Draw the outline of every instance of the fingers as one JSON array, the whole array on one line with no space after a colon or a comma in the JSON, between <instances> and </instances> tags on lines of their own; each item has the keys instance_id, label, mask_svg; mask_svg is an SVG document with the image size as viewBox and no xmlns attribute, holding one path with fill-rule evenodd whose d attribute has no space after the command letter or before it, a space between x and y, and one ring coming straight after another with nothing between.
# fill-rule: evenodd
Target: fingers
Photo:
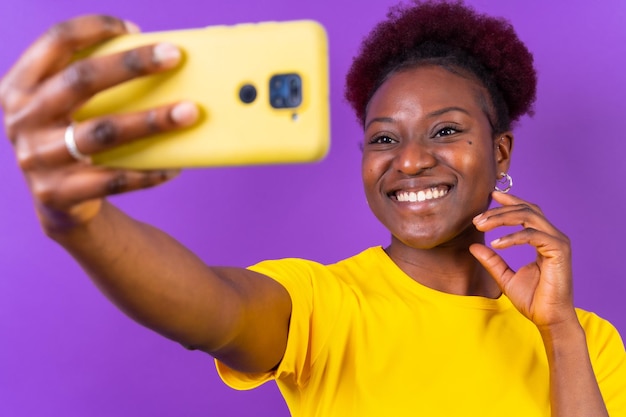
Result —
<instances>
[{"instance_id":1,"label":"fingers","mask_svg":"<svg viewBox=\"0 0 626 417\"><path fill-rule=\"evenodd\" d=\"M8 73L0 85L0 96L10 103L11 99L6 97L5 91L10 85L12 89L28 90L32 88L43 79L67 65L73 58L75 52L103 41L122 34L137 31L134 25L116 18L108 16L91 15L76 18L58 24L52 27L31 45ZM8 103L2 102L3 106Z\"/></svg>"},{"instance_id":2,"label":"fingers","mask_svg":"<svg viewBox=\"0 0 626 417\"><path fill-rule=\"evenodd\" d=\"M491 241L491 249L481 244L472 244L469 250L493 278L518 310L539 327L562 321L563 317L570 316L573 310L572 291L571 246L568 238L551 224L538 207L516 197L496 192L492 197L503 206L490 209L473 219L477 230L487 232L505 226L521 226L521 229ZM536 250L536 257L531 261L514 272L508 265L494 250L503 249L522 245L530 245Z\"/></svg>"},{"instance_id":3,"label":"fingers","mask_svg":"<svg viewBox=\"0 0 626 417\"><path fill-rule=\"evenodd\" d=\"M12 116L8 120L10 125L28 124L34 118L40 123L69 117L77 108L94 95L103 90L137 77L163 71L174 67L181 61L181 52L176 46L166 43L144 46L113 54L76 60L76 54L100 42L134 30L133 25L122 20L107 16L84 16L55 25L36 41L22 56L0 83L0 102L6 113Z\"/></svg>"},{"instance_id":4,"label":"fingers","mask_svg":"<svg viewBox=\"0 0 626 417\"><path fill-rule=\"evenodd\" d=\"M54 229L61 223L75 225L84 224L96 215L102 198L115 194L154 186L172 178L177 171L134 171L107 169L90 165L88 158L82 159L76 156L95 154L146 136L187 126L195 122L199 110L191 103L183 102L130 114L105 116L71 124L73 112L95 94L110 87L139 76L158 72L174 67L181 59L181 51L172 44L148 45L122 52L79 59L86 49L113 37L138 30L131 24L111 16L82 16L62 23L51 28L28 48L18 61L0 82L0 103L3 109L6 132L13 145L17 159L32 192L40 219L44 226Z\"/></svg>"},{"instance_id":5,"label":"fingers","mask_svg":"<svg viewBox=\"0 0 626 417\"><path fill-rule=\"evenodd\" d=\"M570 251L570 244L568 238L548 221L539 207L511 195L495 192L493 199L504 205L489 210L475 217L473 221L478 230L486 232L502 227L511 226L521 226L522 229L496 239L491 242L492 247L501 249L513 246L528 244L536 248L541 255L548 257L568 258Z\"/></svg>"},{"instance_id":6,"label":"fingers","mask_svg":"<svg viewBox=\"0 0 626 417\"><path fill-rule=\"evenodd\" d=\"M481 244L472 244L469 249L471 254L475 257L494 279L502 290L506 293L507 284L515 274L515 273L501 257L491 249Z\"/></svg>"},{"instance_id":7,"label":"fingers","mask_svg":"<svg viewBox=\"0 0 626 417\"><path fill-rule=\"evenodd\" d=\"M33 195L38 204L49 209L62 211L87 201L98 199L125 192L153 187L177 176L180 171L177 170L143 171L113 170L90 166L66 171L62 173L58 172L52 172L45 178L40 178L31 185Z\"/></svg>"},{"instance_id":8,"label":"fingers","mask_svg":"<svg viewBox=\"0 0 626 417\"><path fill-rule=\"evenodd\" d=\"M193 124L198 116L198 110L194 103L182 102L176 104L136 113L92 119L74 125L74 142L78 151L84 155L90 155L110 149L149 135L173 130ZM24 138L15 142L15 150L18 162L23 171L31 171L43 168L50 168L75 162L74 158L68 151L64 138L66 126L59 126L54 129L44 130L38 134L36 140L31 140Z\"/></svg>"},{"instance_id":9,"label":"fingers","mask_svg":"<svg viewBox=\"0 0 626 417\"><path fill-rule=\"evenodd\" d=\"M527 205L531 207L537 211L541 212L540 208L536 205L528 202L512 194L500 192L493 192L492 195L493 199L504 207L504 206L517 205L522 204Z\"/></svg>"},{"instance_id":10,"label":"fingers","mask_svg":"<svg viewBox=\"0 0 626 417\"><path fill-rule=\"evenodd\" d=\"M474 218L473 221L478 230L485 231L489 231L495 228L505 226L521 226L525 228L534 228L542 230L556 230L552 224L548 222L540 208L533 204L529 203L514 196L497 192L493 193L494 200L503 206L490 209Z\"/></svg>"},{"instance_id":11,"label":"fingers","mask_svg":"<svg viewBox=\"0 0 626 417\"><path fill-rule=\"evenodd\" d=\"M543 258L556 260L560 263L564 264L570 259L571 253L569 239L560 233L556 234L551 234L533 229L527 228L520 231L495 239L491 243L492 248L503 249L514 246L527 245L532 245Z\"/></svg>"},{"instance_id":12,"label":"fingers","mask_svg":"<svg viewBox=\"0 0 626 417\"><path fill-rule=\"evenodd\" d=\"M139 76L151 74L172 68L180 62L181 56L180 50L172 44L162 43L157 45L145 46L119 53L76 61L41 84L36 96L32 96L26 107L26 114L36 115L39 121L53 120L64 117L72 113L86 101L99 92Z\"/></svg>"},{"instance_id":13,"label":"fingers","mask_svg":"<svg viewBox=\"0 0 626 417\"><path fill-rule=\"evenodd\" d=\"M169 105L147 111L111 117L107 117L89 120L77 125L75 139L80 152L89 155L104 151L146 136L173 130L188 126L195 122L199 114L197 106L190 102L182 102L174 105Z\"/></svg>"}]
</instances>

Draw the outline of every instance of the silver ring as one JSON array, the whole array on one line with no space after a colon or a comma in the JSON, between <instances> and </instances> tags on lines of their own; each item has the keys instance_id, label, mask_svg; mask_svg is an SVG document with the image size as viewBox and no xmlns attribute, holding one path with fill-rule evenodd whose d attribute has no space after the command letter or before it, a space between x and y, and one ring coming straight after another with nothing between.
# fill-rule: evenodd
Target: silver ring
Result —
<instances>
[{"instance_id":1,"label":"silver ring","mask_svg":"<svg viewBox=\"0 0 626 417\"><path fill-rule=\"evenodd\" d=\"M66 128L64 137L66 148L70 155L77 161L90 162L91 158L87 155L84 154L79 151L74 137L74 124L72 123Z\"/></svg>"}]
</instances>

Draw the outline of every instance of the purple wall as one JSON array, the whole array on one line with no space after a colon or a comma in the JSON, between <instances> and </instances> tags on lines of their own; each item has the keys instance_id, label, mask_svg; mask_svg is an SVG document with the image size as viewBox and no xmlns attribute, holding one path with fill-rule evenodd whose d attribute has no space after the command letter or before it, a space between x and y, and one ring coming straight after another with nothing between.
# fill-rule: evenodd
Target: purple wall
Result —
<instances>
[{"instance_id":1,"label":"purple wall","mask_svg":"<svg viewBox=\"0 0 626 417\"><path fill-rule=\"evenodd\" d=\"M135 216L163 228L210 262L243 266L267 258L296 256L331 262L373 245L388 243L388 235L368 211L360 185L358 141L362 135L342 97L343 77L361 38L396 0L284 1L233 0L228 2L192 0L163 1L95 0L24 0L0 2L0 73L4 73L19 54L47 25L80 13L105 12L136 21L146 31L254 21L314 18L327 26L331 47L332 113L332 150L325 162L304 166L201 170L185 172L178 180L157 189L116 198L115 202ZM186 350L131 322L106 301L66 254L41 234L31 208L31 200L4 137L0 143L0 173L3 195L0 211L0 416L35 416L288 416L287 411L273 384L244 394L228 389L218 379L209 356ZM618 0L595 2L520 0L472 0L477 9L509 18L535 55L540 78L536 115L518 126L512 172L516 194L539 204L556 225L570 236L573 246L577 304L610 320L626 336L626 264L622 239L626 229L626 193L622 182L626 144L624 129L626 86L626 2ZM526 250L511 250L507 257L517 266L530 255Z\"/></svg>"}]
</instances>

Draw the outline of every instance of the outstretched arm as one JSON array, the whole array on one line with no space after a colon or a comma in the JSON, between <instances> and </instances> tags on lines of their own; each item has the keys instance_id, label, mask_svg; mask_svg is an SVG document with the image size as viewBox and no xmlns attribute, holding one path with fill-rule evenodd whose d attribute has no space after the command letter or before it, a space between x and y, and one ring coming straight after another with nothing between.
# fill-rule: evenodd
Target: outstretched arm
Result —
<instances>
[{"instance_id":1,"label":"outstretched arm","mask_svg":"<svg viewBox=\"0 0 626 417\"><path fill-rule=\"evenodd\" d=\"M206 351L236 369L253 372L268 371L279 363L285 350L291 305L286 290L268 277L243 269L209 267L188 250L163 232L130 218L105 200L108 195L151 187L172 178L177 172L165 171L138 171L104 168L91 165L88 160L77 160L69 153L64 141L65 130L72 122L72 113L92 96L105 89L135 77L168 70L178 64L181 55L174 45L164 44L147 46L112 55L75 61L75 53L109 38L135 30L132 24L107 16L84 16L56 25L37 40L21 57L0 83L0 103L4 111L6 131L32 194L37 214L45 233L60 244L78 261L107 296L135 320L180 343ZM198 115L193 103L174 103L167 106L132 114L101 117L76 124L73 132L77 148L83 154L89 155L154 133L181 128L193 123Z\"/></svg>"},{"instance_id":2,"label":"outstretched arm","mask_svg":"<svg viewBox=\"0 0 626 417\"><path fill-rule=\"evenodd\" d=\"M105 202L96 216L86 224L51 236L66 248L90 275L98 287L121 309L138 322L186 346L196 348L209 353L236 369L253 372L267 371L279 363L285 348L291 306L289 297L283 287L268 277L244 269L208 267L199 258L162 231L132 219L113 206Z\"/></svg>"},{"instance_id":3,"label":"outstretched arm","mask_svg":"<svg viewBox=\"0 0 626 417\"><path fill-rule=\"evenodd\" d=\"M513 196L495 192L494 200L503 205L487 211L473 219L477 229L486 232L502 226L522 226L522 230L515 232L491 242L492 248L501 249L513 246L528 244L536 248L536 260L514 272L495 251L483 245L475 244L469 249L472 253L490 273L516 308L536 325L544 342L550 371L551 401L553 417L598 416L608 415L591 363L584 331L579 322L573 304L571 250L569 239L548 222L538 207Z\"/></svg>"}]
</instances>

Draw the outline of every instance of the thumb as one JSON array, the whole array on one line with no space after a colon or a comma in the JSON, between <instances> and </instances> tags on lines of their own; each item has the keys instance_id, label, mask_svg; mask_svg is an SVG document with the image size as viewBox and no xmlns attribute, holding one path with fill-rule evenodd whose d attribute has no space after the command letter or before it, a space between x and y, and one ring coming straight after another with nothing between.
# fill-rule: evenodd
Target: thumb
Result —
<instances>
[{"instance_id":1,"label":"thumb","mask_svg":"<svg viewBox=\"0 0 626 417\"><path fill-rule=\"evenodd\" d=\"M515 273L503 259L503 258L490 248L482 244L472 244L469 249L470 253L475 257L494 279L503 291L506 286Z\"/></svg>"}]
</instances>

